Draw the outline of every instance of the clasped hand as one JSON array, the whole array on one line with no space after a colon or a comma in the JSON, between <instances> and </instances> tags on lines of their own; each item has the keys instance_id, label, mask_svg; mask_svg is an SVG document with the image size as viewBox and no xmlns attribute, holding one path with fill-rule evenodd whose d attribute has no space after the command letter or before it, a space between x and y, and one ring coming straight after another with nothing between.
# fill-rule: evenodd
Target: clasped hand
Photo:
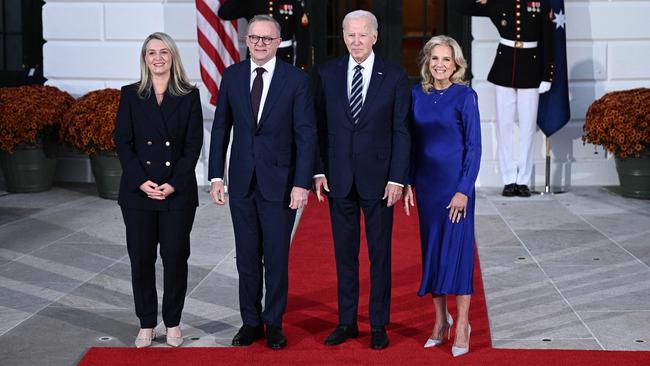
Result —
<instances>
[{"instance_id":1,"label":"clasped hand","mask_svg":"<svg viewBox=\"0 0 650 366\"><path fill-rule=\"evenodd\" d=\"M175 188L167 183L160 185L150 180L149 179L139 187L145 194L147 194L148 198L158 200L163 200L175 192Z\"/></svg>"}]
</instances>

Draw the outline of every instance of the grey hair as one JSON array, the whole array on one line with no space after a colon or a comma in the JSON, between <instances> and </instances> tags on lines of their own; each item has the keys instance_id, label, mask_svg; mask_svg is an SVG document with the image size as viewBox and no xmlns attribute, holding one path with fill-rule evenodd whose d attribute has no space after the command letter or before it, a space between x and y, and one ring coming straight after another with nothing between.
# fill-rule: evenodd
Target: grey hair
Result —
<instances>
[{"instance_id":1,"label":"grey hair","mask_svg":"<svg viewBox=\"0 0 650 366\"><path fill-rule=\"evenodd\" d=\"M345 15L345 16L342 22L342 28L344 29L347 22L353 19L365 18L369 20L372 29L374 33L378 33L378 23L377 19L374 14L368 11L364 10L355 10Z\"/></svg>"},{"instance_id":2,"label":"grey hair","mask_svg":"<svg viewBox=\"0 0 650 366\"><path fill-rule=\"evenodd\" d=\"M280 37L281 35L281 27L279 23L272 17L268 15L264 14L260 14L255 16L250 20L248 25L248 29L250 29L250 27L254 22L265 21L273 23L277 31L278 36Z\"/></svg>"},{"instance_id":3,"label":"grey hair","mask_svg":"<svg viewBox=\"0 0 650 366\"><path fill-rule=\"evenodd\" d=\"M152 85L152 77L151 72L148 67L145 60L148 43L152 40L158 40L164 43L167 48L170 52L172 65L170 72L170 79L168 83L167 90L172 96L180 96L188 94L196 87L191 84L182 64L178 48L175 42L168 34L161 32L156 32L149 35L143 42L140 54L140 80L138 84L137 93L140 98L144 99L149 98Z\"/></svg>"}]
</instances>

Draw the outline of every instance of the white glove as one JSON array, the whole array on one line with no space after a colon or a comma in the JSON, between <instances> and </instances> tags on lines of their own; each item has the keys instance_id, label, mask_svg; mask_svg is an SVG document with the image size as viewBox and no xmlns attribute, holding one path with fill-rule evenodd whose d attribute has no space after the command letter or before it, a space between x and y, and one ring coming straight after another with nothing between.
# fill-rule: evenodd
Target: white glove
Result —
<instances>
[{"instance_id":1,"label":"white glove","mask_svg":"<svg viewBox=\"0 0 650 366\"><path fill-rule=\"evenodd\" d=\"M551 82L546 81L542 81L539 86L538 90L539 94L542 94L548 92L551 88Z\"/></svg>"}]
</instances>

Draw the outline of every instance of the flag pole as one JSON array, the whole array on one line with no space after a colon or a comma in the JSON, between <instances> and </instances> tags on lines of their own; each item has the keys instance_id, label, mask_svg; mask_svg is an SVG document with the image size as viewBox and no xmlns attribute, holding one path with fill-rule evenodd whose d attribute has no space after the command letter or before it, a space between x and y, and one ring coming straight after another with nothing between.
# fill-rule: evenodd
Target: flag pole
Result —
<instances>
[{"instance_id":1,"label":"flag pole","mask_svg":"<svg viewBox=\"0 0 650 366\"><path fill-rule=\"evenodd\" d=\"M551 164L550 166L551 158L550 153L551 149L551 145L550 138L544 134L545 148L546 152L545 161L545 183L544 190L539 194L542 195L551 194L550 183L550 174Z\"/></svg>"},{"instance_id":2,"label":"flag pole","mask_svg":"<svg viewBox=\"0 0 650 366\"><path fill-rule=\"evenodd\" d=\"M543 191L539 192L532 192L535 193L539 193L540 196L557 194L565 193L566 192L561 190L559 191L552 191L551 186L550 178L551 166L551 141L550 137L545 135L544 142L545 140L545 147L546 152L545 161L545 185Z\"/></svg>"}]
</instances>

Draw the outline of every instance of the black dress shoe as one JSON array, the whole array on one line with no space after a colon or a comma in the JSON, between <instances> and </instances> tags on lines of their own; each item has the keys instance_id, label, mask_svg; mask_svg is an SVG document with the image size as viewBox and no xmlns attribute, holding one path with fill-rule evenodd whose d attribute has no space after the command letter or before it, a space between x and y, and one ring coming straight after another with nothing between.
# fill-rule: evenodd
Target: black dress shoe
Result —
<instances>
[{"instance_id":1,"label":"black dress shoe","mask_svg":"<svg viewBox=\"0 0 650 366\"><path fill-rule=\"evenodd\" d=\"M287 344L287 339L283 333L281 327L272 325L267 325L266 334L268 347L272 349L277 350L284 348Z\"/></svg>"},{"instance_id":2,"label":"black dress shoe","mask_svg":"<svg viewBox=\"0 0 650 366\"><path fill-rule=\"evenodd\" d=\"M502 196L509 197L517 196L518 194L518 188L517 184L513 183L512 183L504 186L502 193Z\"/></svg>"},{"instance_id":3,"label":"black dress shoe","mask_svg":"<svg viewBox=\"0 0 650 366\"><path fill-rule=\"evenodd\" d=\"M389 345L389 340L384 326L372 326L371 329L371 341L370 348L377 350L385 349Z\"/></svg>"},{"instance_id":4,"label":"black dress shoe","mask_svg":"<svg viewBox=\"0 0 650 366\"><path fill-rule=\"evenodd\" d=\"M264 332L262 326L252 326L244 324L239 330L232 340L232 346L248 346L257 340L264 337Z\"/></svg>"},{"instance_id":5,"label":"black dress shoe","mask_svg":"<svg viewBox=\"0 0 650 366\"><path fill-rule=\"evenodd\" d=\"M350 338L356 338L358 335L358 328L356 324L354 325L338 325L334 331L326 338L324 343L329 346L339 345L345 341Z\"/></svg>"},{"instance_id":6,"label":"black dress shoe","mask_svg":"<svg viewBox=\"0 0 650 366\"><path fill-rule=\"evenodd\" d=\"M530 197L531 195L531 193L527 185L517 185L517 193L519 197Z\"/></svg>"}]
</instances>

